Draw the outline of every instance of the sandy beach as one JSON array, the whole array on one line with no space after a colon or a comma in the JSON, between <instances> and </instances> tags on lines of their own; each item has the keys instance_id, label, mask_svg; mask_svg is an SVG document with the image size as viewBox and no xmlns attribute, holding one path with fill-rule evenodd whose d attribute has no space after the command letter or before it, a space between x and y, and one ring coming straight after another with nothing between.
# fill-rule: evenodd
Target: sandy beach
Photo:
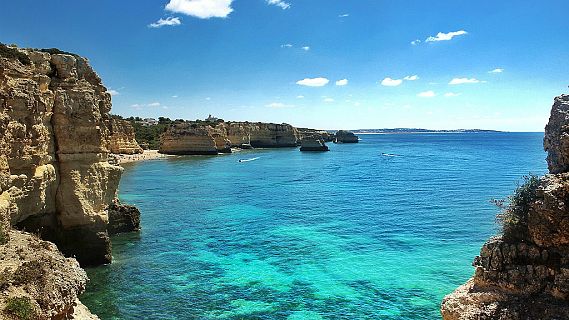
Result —
<instances>
[{"instance_id":1,"label":"sandy beach","mask_svg":"<svg viewBox=\"0 0 569 320\"><path fill-rule=\"evenodd\" d=\"M169 157L169 155L162 154L157 151L159 150L144 150L143 154L135 154L131 155L123 154L116 155L119 163L120 164L130 163L140 161L160 159Z\"/></svg>"}]
</instances>

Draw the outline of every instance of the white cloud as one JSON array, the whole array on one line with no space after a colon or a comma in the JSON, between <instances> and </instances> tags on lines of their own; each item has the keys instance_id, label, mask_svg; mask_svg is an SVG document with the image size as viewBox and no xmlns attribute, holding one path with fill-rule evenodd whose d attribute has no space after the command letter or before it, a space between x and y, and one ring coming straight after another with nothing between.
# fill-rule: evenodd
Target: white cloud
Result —
<instances>
[{"instance_id":1,"label":"white cloud","mask_svg":"<svg viewBox=\"0 0 569 320\"><path fill-rule=\"evenodd\" d=\"M289 9L291 6L291 4L286 2L282 0L267 0L267 3L270 5L274 5L279 7L284 10Z\"/></svg>"},{"instance_id":2,"label":"white cloud","mask_svg":"<svg viewBox=\"0 0 569 320\"><path fill-rule=\"evenodd\" d=\"M494 73L492 74L499 73L503 73L504 71L504 69L502 68L497 68L493 70L488 72L489 73Z\"/></svg>"},{"instance_id":3,"label":"white cloud","mask_svg":"<svg viewBox=\"0 0 569 320\"><path fill-rule=\"evenodd\" d=\"M419 79L419 76L417 75L411 75L413 76L408 76L404 77L404 80L410 81L414 81Z\"/></svg>"},{"instance_id":4,"label":"white cloud","mask_svg":"<svg viewBox=\"0 0 569 320\"><path fill-rule=\"evenodd\" d=\"M327 78L319 77L317 78L306 78L302 80L297 81L296 84L304 86L315 87L321 87L326 85L330 82L329 81Z\"/></svg>"},{"instance_id":5,"label":"white cloud","mask_svg":"<svg viewBox=\"0 0 569 320\"><path fill-rule=\"evenodd\" d=\"M346 79L342 79L337 81L334 83L338 86L344 86L348 84L348 80Z\"/></svg>"},{"instance_id":6,"label":"white cloud","mask_svg":"<svg viewBox=\"0 0 569 320\"><path fill-rule=\"evenodd\" d=\"M293 45L289 43L281 45L281 48L289 48L293 47Z\"/></svg>"},{"instance_id":7,"label":"white cloud","mask_svg":"<svg viewBox=\"0 0 569 320\"><path fill-rule=\"evenodd\" d=\"M421 43L421 40L417 39L410 42L412 45L417 45Z\"/></svg>"},{"instance_id":8,"label":"white cloud","mask_svg":"<svg viewBox=\"0 0 569 320\"><path fill-rule=\"evenodd\" d=\"M151 103L150 103L146 106L151 107L157 107L162 105L158 102L153 102Z\"/></svg>"},{"instance_id":9,"label":"white cloud","mask_svg":"<svg viewBox=\"0 0 569 320\"><path fill-rule=\"evenodd\" d=\"M165 19L160 18L157 22L152 23L147 26L150 28L159 28L163 26L174 26L181 25L181 21L180 18L176 17L169 17Z\"/></svg>"},{"instance_id":10,"label":"white cloud","mask_svg":"<svg viewBox=\"0 0 569 320\"><path fill-rule=\"evenodd\" d=\"M426 39L425 42L433 42L444 41L448 41L454 38L454 37L468 34L467 32L463 30L459 30L459 31L445 33L439 32L435 37L431 36Z\"/></svg>"},{"instance_id":11,"label":"white cloud","mask_svg":"<svg viewBox=\"0 0 569 320\"><path fill-rule=\"evenodd\" d=\"M295 98L299 99L303 99L306 98L302 95L299 95Z\"/></svg>"},{"instance_id":12,"label":"white cloud","mask_svg":"<svg viewBox=\"0 0 569 320\"><path fill-rule=\"evenodd\" d=\"M120 93L116 90L111 89L106 91L112 96L116 96L120 94Z\"/></svg>"},{"instance_id":13,"label":"white cloud","mask_svg":"<svg viewBox=\"0 0 569 320\"><path fill-rule=\"evenodd\" d=\"M210 101L211 99L211 97L206 97L205 99L206 101Z\"/></svg>"},{"instance_id":14,"label":"white cloud","mask_svg":"<svg viewBox=\"0 0 569 320\"><path fill-rule=\"evenodd\" d=\"M279 102L273 102L271 103L266 105L266 107L271 108L277 109L284 108L291 108L295 106L293 105L289 105Z\"/></svg>"},{"instance_id":15,"label":"white cloud","mask_svg":"<svg viewBox=\"0 0 569 320\"><path fill-rule=\"evenodd\" d=\"M447 97L456 97L462 95L459 93L447 92L449 93L445 93L444 96Z\"/></svg>"},{"instance_id":16,"label":"white cloud","mask_svg":"<svg viewBox=\"0 0 569 320\"><path fill-rule=\"evenodd\" d=\"M381 81L381 85L386 86L392 86L390 87L398 86L402 84L403 80L399 79L392 79L388 77Z\"/></svg>"},{"instance_id":17,"label":"white cloud","mask_svg":"<svg viewBox=\"0 0 569 320\"><path fill-rule=\"evenodd\" d=\"M231 6L233 0L170 0L165 9L171 12L179 13L203 19L216 18L226 18L233 10Z\"/></svg>"},{"instance_id":18,"label":"white cloud","mask_svg":"<svg viewBox=\"0 0 569 320\"><path fill-rule=\"evenodd\" d=\"M331 103L335 101L333 98L325 97L323 101L329 103Z\"/></svg>"},{"instance_id":19,"label":"white cloud","mask_svg":"<svg viewBox=\"0 0 569 320\"><path fill-rule=\"evenodd\" d=\"M178 98L178 95L173 95L170 97L174 98Z\"/></svg>"},{"instance_id":20,"label":"white cloud","mask_svg":"<svg viewBox=\"0 0 569 320\"><path fill-rule=\"evenodd\" d=\"M309 51L310 49L310 47L309 46L305 46L301 48L305 51Z\"/></svg>"},{"instance_id":21,"label":"white cloud","mask_svg":"<svg viewBox=\"0 0 569 320\"><path fill-rule=\"evenodd\" d=\"M351 15L347 13L343 14L341 14L337 17L341 18L348 17Z\"/></svg>"},{"instance_id":22,"label":"white cloud","mask_svg":"<svg viewBox=\"0 0 569 320\"><path fill-rule=\"evenodd\" d=\"M433 91L429 90L429 91L422 92L417 95L420 97L429 98L437 96L435 95L437 94Z\"/></svg>"},{"instance_id":23,"label":"white cloud","mask_svg":"<svg viewBox=\"0 0 569 320\"><path fill-rule=\"evenodd\" d=\"M453 78L449 83L449 85L455 85L473 83L480 83L481 81L477 79L473 78Z\"/></svg>"}]
</instances>

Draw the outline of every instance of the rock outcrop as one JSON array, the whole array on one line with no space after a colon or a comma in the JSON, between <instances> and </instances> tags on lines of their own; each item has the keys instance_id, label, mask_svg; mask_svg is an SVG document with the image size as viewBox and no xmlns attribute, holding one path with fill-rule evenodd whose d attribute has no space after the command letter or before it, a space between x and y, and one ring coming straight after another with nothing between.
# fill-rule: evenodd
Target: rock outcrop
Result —
<instances>
[{"instance_id":1,"label":"rock outcrop","mask_svg":"<svg viewBox=\"0 0 569 320\"><path fill-rule=\"evenodd\" d=\"M108 212L109 212L109 216L108 231L110 235L129 232L138 231L140 230L140 211L136 207L128 205L124 205L117 201L110 205Z\"/></svg>"},{"instance_id":2,"label":"rock outcrop","mask_svg":"<svg viewBox=\"0 0 569 320\"><path fill-rule=\"evenodd\" d=\"M59 252L54 244L41 240L35 236L15 230L10 232L10 241L6 244L0 246L0 319L99 319L78 301L78 296L84 291L88 279L85 272L74 258L66 258ZM29 317L22 317L25 313Z\"/></svg>"},{"instance_id":3,"label":"rock outcrop","mask_svg":"<svg viewBox=\"0 0 569 320\"><path fill-rule=\"evenodd\" d=\"M292 147L296 147L298 144L299 138L297 129L291 125L285 124L262 123L258 122L259 123L251 123L250 142L251 146L255 148L269 148Z\"/></svg>"},{"instance_id":4,"label":"rock outcrop","mask_svg":"<svg viewBox=\"0 0 569 320\"><path fill-rule=\"evenodd\" d=\"M184 155L208 155L222 153L231 153L231 147L240 148L248 148L252 147L265 148L296 147L300 142L300 136L296 128L288 124L284 124L241 122L203 123L189 122L173 124L161 137L160 149L160 153Z\"/></svg>"},{"instance_id":5,"label":"rock outcrop","mask_svg":"<svg viewBox=\"0 0 569 320\"><path fill-rule=\"evenodd\" d=\"M300 151L329 151L329 148L321 138L317 136L318 137L306 137L301 140L301 144Z\"/></svg>"},{"instance_id":6,"label":"rock outcrop","mask_svg":"<svg viewBox=\"0 0 569 320\"><path fill-rule=\"evenodd\" d=\"M309 138L316 137L324 141L325 142L333 142L335 137L335 135L328 132L324 130L320 130L307 128L297 128L299 139L301 140L305 138Z\"/></svg>"},{"instance_id":7,"label":"rock outcrop","mask_svg":"<svg viewBox=\"0 0 569 320\"><path fill-rule=\"evenodd\" d=\"M528 202L527 209L517 221L515 228L506 228L501 236L495 237L484 244L478 257L474 260L475 272L474 277L443 300L441 312L444 320L464 319L569 319L569 218L569 169L568 165L569 153L567 146L567 129L569 125L569 96L565 95L556 98L546 130L544 142L550 174L540 179L532 198L523 200Z\"/></svg>"},{"instance_id":8,"label":"rock outcrop","mask_svg":"<svg viewBox=\"0 0 569 320\"><path fill-rule=\"evenodd\" d=\"M349 131L341 130L340 130L335 133L335 137L334 142L337 143L357 143L359 142L359 138L353 133Z\"/></svg>"},{"instance_id":9,"label":"rock outcrop","mask_svg":"<svg viewBox=\"0 0 569 320\"><path fill-rule=\"evenodd\" d=\"M218 150L215 138L210 135L210 131L208 127L186 122L187 123L179 123L172 125L161 137L159 153L178 155L214 155L218 154Z\"/></svg>"},{"instance_id":10,"label":"rock outcrop","mask_svg":"<svg viewBox=\"0 0 569 320\"><path fill-rule=\"evenodd\" d=\"M120 119L112 118L110 121L110 144L109 148L111 153L116 154L139 154L143 153L143 150L137 142L135 136L135 131L129 121L124 120Z\"/></svg>"}]
</instances>

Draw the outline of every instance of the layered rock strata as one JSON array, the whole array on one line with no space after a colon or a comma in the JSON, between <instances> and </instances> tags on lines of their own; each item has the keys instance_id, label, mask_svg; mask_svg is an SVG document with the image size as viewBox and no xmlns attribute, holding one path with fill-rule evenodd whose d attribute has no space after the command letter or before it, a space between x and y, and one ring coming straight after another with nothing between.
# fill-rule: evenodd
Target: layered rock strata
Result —
<instances>
[{"instance_id":1,"label":"layered rock strata","mask_svg":"<svg viewBox=\"0 0 569 320\"><path fill-rule=\"evenodd\" d=\"M161 137L159 152L164 154L185 155L214 155L218 154L218 150L215 138L211 136L208 127L190 123L180 123L172 125Z\"/></svg>"},{"instance_id":2,"label":"layered rock strata","mask_svg":"<svg viewBox=\"0 0 569 320\"><path fill-rule=\"evenodd\" d=\"M110 121L110 137L109 148L111 153L118 154L139 154L143 153L143 150L137 142L135 136L135 131L129 121L124 120L120 119L112 118Z\"/></svg>"},{"instance_id":3,"label":"layered rock strata","mask_svg":"<svg viewBox=\"0 0 569 320\"><path fill-rule=\"evenodd\" d=\"M569 153L567 146L567 129L569 125L569 95L563 95L556 98L546 130L543 148L549 153L547 159L550 173L541 179L534 198L530 200L527 216L516 228L516 233L505 233L488 241L484 244L478 257L474 260L475 272L474 277L443 300L441 311L444 320L465 319L569 319L569 218L569 169L568 165Z\"/></svg>"},{"instance_id":4,"label":"layered rock strata","mask_svg":"<svg viewBox=\"0 0 569 320\"><path fill-rule=\"evenodd\" d=\"M300 142L300 136L296 128L287 124L236 122L219 123L214 125L189 122L173 124L161 137L160 152L165 154L206 155L231 152L231 147L246 148L253 147L264 148L296 147Z\"/></svg>"},{"instance_id":5,"label":"layered rock strata","mask_svg":"<svg viewBox=\"0 0 569 320\"><path fill-rule=\"evenodd\" d=\"M342 130L340 130L335 133L334 143L357 143L359 142L359 138L353 133L348 131Z\"/></svg>"}]
</instances>

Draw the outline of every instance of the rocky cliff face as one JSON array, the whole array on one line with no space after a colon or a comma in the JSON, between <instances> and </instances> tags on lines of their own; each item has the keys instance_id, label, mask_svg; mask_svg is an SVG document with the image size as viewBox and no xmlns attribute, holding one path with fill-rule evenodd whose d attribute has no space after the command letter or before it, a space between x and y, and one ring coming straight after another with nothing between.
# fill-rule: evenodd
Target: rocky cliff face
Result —
<instances>
[{"instance_id":1,"label":"rocky cliff face","mask_svg":"<svg viewBox=\"0 0 569 320\"><path fill-rule=\"evenodd\" d=\"M548 153L547 157L550 173L539 180L535 193L527 202L527 207L515 227L506 228L504 234L489 241L482 247L480 254L473 263L476 269L474 277L443 300L441 312L444 320L466 319L569 319L569 219L569 169L568 165L569 153L567 131L569 124L569 95L563 95L556 98L551 112L551 116L545 132L544 147Z\"/></svg>"},{"instance_id":2,"label":"rocky cliff face","mask_svg":"<svg viewBox=\"0 0 569 320\"><path fill-rule=\"evenodd\" d=\"M231 147L241 147L249 145L253 147L273 148L284 147L294 147L298 145L300 141L300 136L297 129L290 125L286 124L259 123L241 122L231 122L215 124L193 123L187 122L172 125L161 137L160 153L169 154L184 154L188 155L197 154L207 155L212 154L231 152Z\"/></svg>"},{"instance_id":3,"label":"rocky cliff face","mask_svg":"<svg viewBox=\"0 0 569 320\"><path fill-rule=\"evenodd\" d=\"M5 319L99 319L90 313L87 308L80 303L78 297L85 289L88 277L75 259L63 257L54 244L40 239L32 235L16 231L10 231L10 241L6 244L0 246L1 263L0 268L0 318Z\"/></svg>"},{"instance_id":4,"label":"rocky cliff face","mask_svg":"<svg viewBox=\"0 0 569 320\"><path fill-rule=\"evenodd\" d=\"M135 131L129 121L113 118L110 121L110 137L109 148L111 153L118 154L139 154L143 153L143 150L137 142L135 136Z\"/></svg>"},{"instance_id":5,"label":"rocky cliff face","mask_svg":"<svg viewBox=\"0 0 569 320\"><path fill-rule=\"evenodd\" d=\"M266 148L285 147L294 147L298 145L299 139L298 130L294 127L288 124L258 123L251 123L250 144L254 147Z\"/></svg>"},{"instance_id":6,"label":"rocky cliff face","mask_svg":"<svg viewBox=\"0 0 569 320\"><path fill-rule=\"evenodd\" d=\"M336 132L334 142L339 143L357 143L359 142L359 138L353 133L348 131L342 130L340 130Z\"/></svg>"},{"instance_id":7,"label":"rocky cliff face","mask_svg":"<svg viewBox=\"0 0 569 320\"><path fill-rule=\"evenodd\" d=\"M218 154L218 151L215 138L209 134L211 133L206 126L202 126L190 123L179 123L171 126L161 137L159 152L165 154L188 155L213 155Z\"/></svg>"}]
</instances>

